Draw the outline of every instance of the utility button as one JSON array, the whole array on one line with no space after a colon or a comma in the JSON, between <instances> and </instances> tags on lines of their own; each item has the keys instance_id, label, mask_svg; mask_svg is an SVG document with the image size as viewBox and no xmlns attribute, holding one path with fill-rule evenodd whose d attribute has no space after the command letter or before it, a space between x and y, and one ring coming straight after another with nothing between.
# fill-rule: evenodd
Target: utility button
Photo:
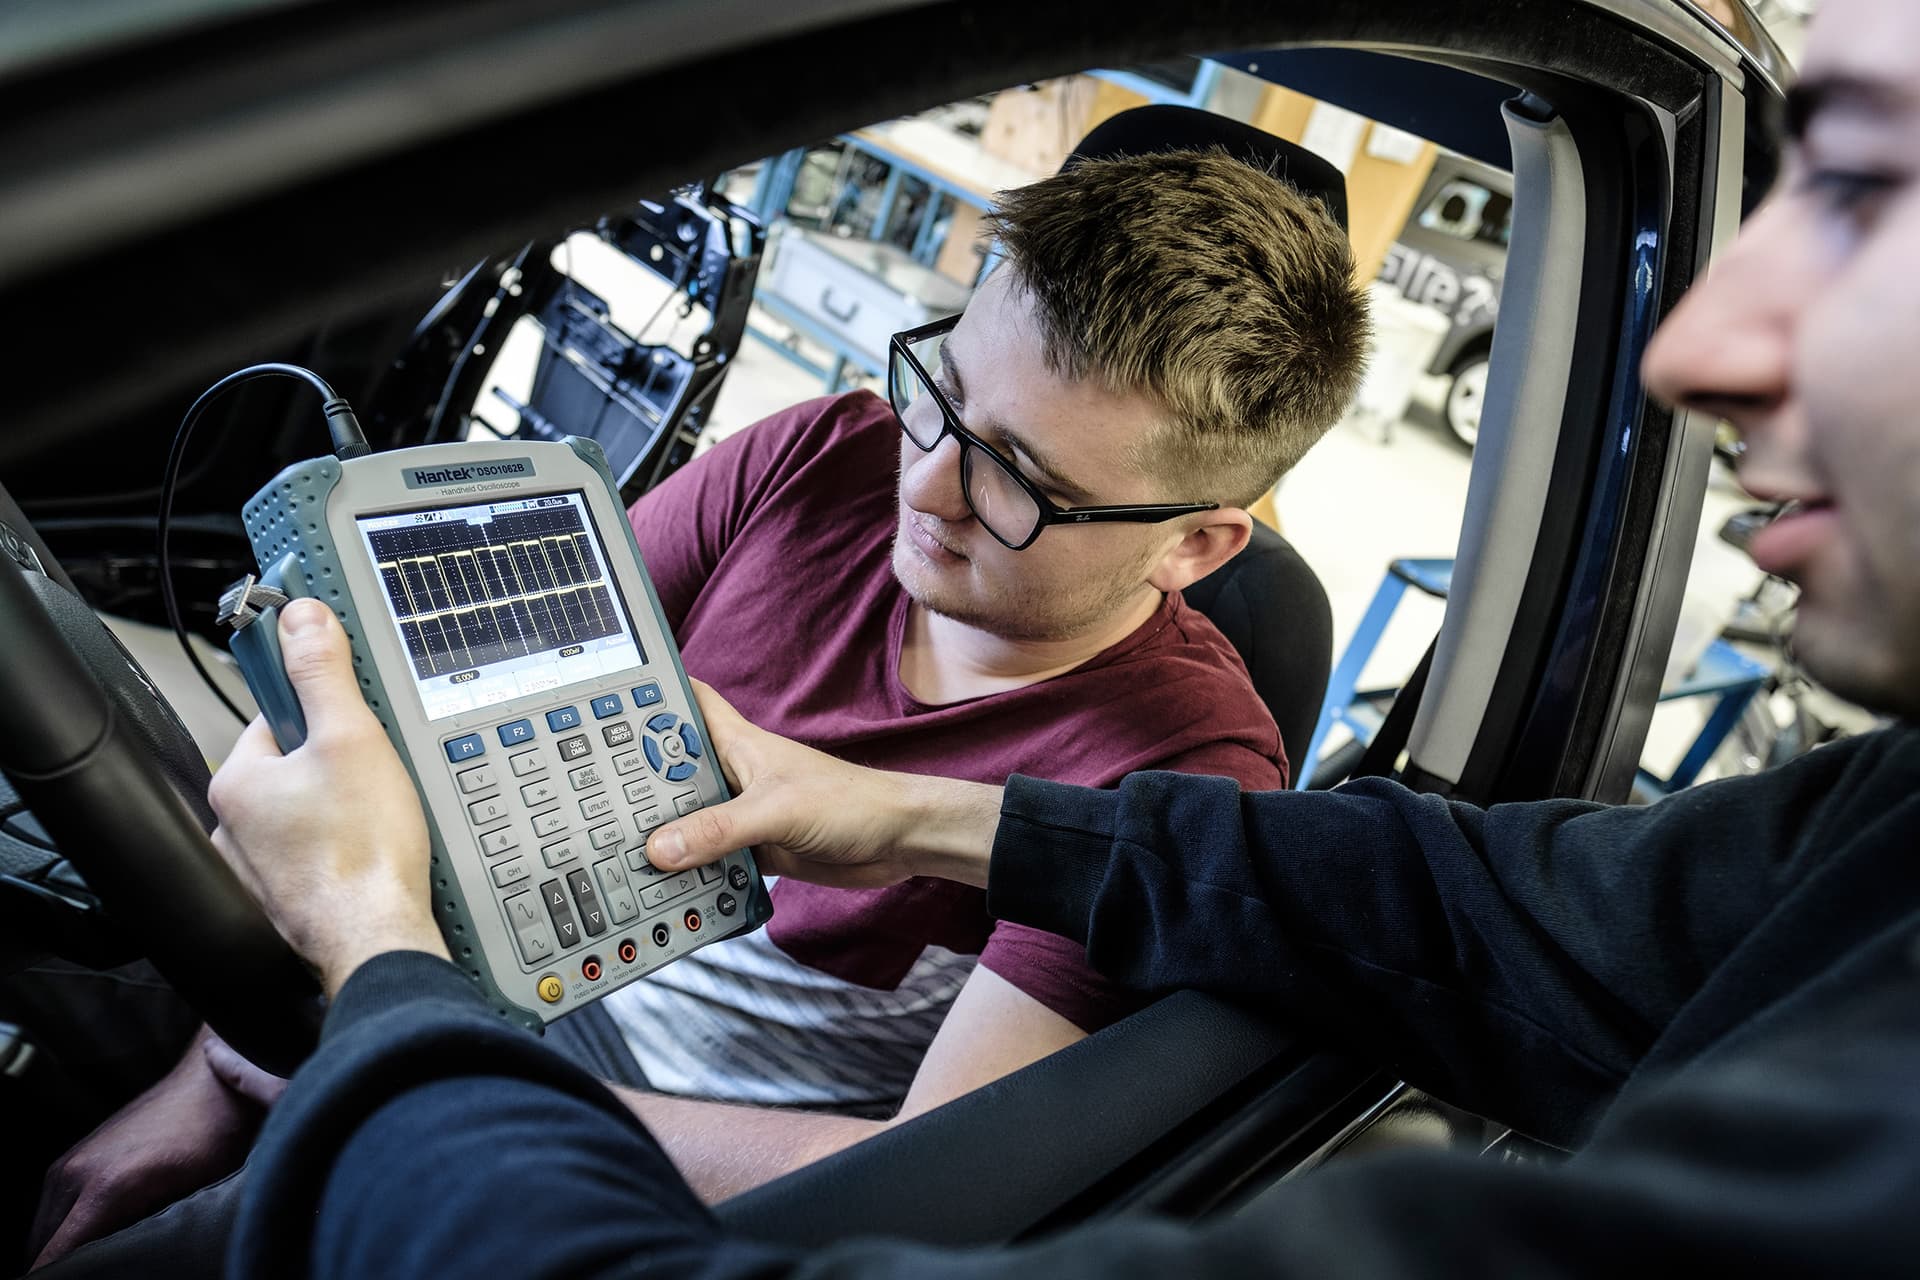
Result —
<instances>
[{"instance_id":1,"label":"utility button","mask_svg":"<svg viewBox=\"0 0 1920 1280\"><path fill-rule=\"evenodd\" d=\"M601 793L596 795L584 798L579 803L583 819L590 821L601 817L612 810L614 802L611 796Z\"/></svg>"}]
</instances>

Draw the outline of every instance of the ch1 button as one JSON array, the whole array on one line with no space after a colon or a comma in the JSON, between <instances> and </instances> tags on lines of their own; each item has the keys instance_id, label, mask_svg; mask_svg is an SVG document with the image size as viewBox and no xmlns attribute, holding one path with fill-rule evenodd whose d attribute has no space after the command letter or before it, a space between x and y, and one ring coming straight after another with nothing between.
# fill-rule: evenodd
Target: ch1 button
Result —
<instances>
[{"instance_id":1,"label":"ch1 button","mask_svg":"<svg viewBox=\"0 0 1920 1280\"><path fill-rule=\"evenodd\" d=\"M545 1002L551 1004L556 1003L564 996L564 986L560 978L553 974L547 974L540 979L537 986L538 995Z\"/></svg>"}]
</instances>

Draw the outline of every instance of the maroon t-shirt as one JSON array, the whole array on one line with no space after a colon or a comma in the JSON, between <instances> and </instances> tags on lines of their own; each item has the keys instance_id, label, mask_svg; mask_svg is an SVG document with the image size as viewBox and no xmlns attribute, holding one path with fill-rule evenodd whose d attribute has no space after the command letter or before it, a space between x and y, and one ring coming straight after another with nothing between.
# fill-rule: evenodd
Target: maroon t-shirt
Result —
<instances>
[{"instance_id":1,"label":"maroon t-shirt","mask_svg":"<svg viewBox=\"0 0 1920 1280\"><path fill-rule=\"evenodd\" d=\"M689 673L708 682L761 727L865 766L1000 784L1013 772L1091 786L1111 786L1130 771L1164 769L1231 776L1252 790L1284 786L1286 767L1276 728L1230 644L1175 593L1136 631L1078 668L1035 685L937 707L916 701L897 677L909 600L891 570L900 430L886 403L868 392L807 401L731 436L641 499L630 511L635 535ZM767 935L782 951L811 968L868 988L893 988L929 945L969 956L1083 1029L1098 1029L1138 1004L1088 968L1080 945L1024 927L990 919L982 890L928 878L876 890L831 889L782 878L771 889L776 910Z\"/></svg>"}]
</instances>

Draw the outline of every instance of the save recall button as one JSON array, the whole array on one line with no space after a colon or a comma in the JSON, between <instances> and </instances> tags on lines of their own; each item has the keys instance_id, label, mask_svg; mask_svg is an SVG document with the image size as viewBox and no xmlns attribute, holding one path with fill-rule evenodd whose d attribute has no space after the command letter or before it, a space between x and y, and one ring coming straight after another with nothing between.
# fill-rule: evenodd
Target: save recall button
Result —
<instances>
[{"instance_id":1,"label":"save recall button","mask_svg":"<svg viewBox=\"0 0 1920 1280\"><path fill-rule=\"evenodd\" d=\"M561 980L557 975L549 974L541 978L537 988L540 998L549 1004L558 1002L564 994L564 988Z\"/></svg>"}]
</instances>

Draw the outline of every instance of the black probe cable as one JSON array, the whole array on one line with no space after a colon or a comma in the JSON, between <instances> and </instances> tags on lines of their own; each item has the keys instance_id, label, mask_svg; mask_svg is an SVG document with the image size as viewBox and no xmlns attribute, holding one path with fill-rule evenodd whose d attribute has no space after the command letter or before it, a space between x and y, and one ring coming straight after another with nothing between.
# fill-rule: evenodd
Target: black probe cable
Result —
<instances>
[{"instance_id":1,"label":"black probe cable","mask_svg":"<svg viewBox=\"0 0 1920 1280\"><path fill-rule=\"evenodd\" d=\"M164 608L176 637L190 664L217 698L244 726L250 719L218 685L192 648L173 584L169 537L174 494L189 435L208 405L225 392L244 383L268 377L290 377L307 383L320 394L336 457L345 460L372 452L349 403L318 375L302 367L281 363L264 363L244 368L224 377L204 391L187 410L173 440L162 481L158 522L159 568Z\"/></svg>"}]
</instances>

